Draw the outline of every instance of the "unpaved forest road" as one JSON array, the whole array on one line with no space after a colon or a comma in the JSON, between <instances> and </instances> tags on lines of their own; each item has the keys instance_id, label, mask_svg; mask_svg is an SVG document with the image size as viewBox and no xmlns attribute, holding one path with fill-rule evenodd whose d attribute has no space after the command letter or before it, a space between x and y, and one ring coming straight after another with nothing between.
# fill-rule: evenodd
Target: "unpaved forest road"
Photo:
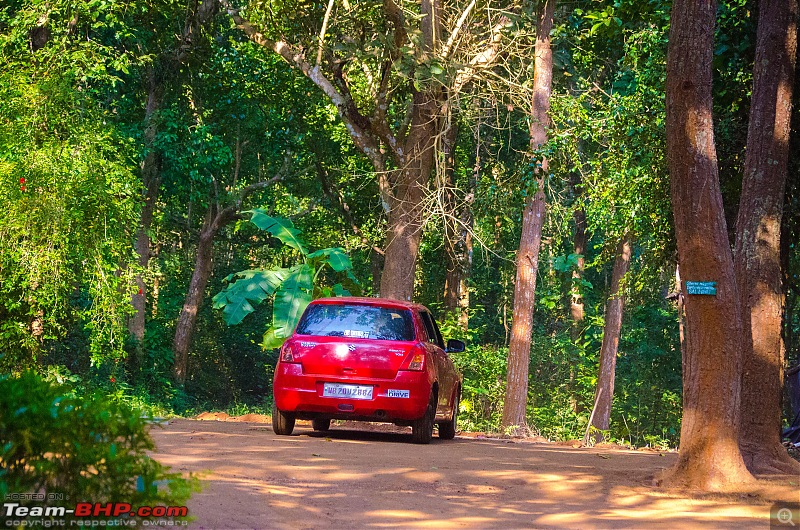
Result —
<instances>
[{"instance_id":1,"label":"unpaved forest road","mask_svg":"<svg viewBox=\"0 0 800 530\"><path fill-rule=\"evenodd\" d=\"M561 445L459 437L447 442L436 439L428 446L412 445L409 434L350 431L335 427L324 436L299 423L292 437L275 437L269 424L178 419L152 432L158 448L156 458L177 471L207 472L205 489L189 501L189 514L197 518L192 528L213 529L257 529L422 528L769 528L769 500L693 499L666 494L651 487L653 475L672 464L676 455L608 449L578 449ZM793 490L777 489L768 498L800 502L796 478Z\"/></svg>"}]
</instances>

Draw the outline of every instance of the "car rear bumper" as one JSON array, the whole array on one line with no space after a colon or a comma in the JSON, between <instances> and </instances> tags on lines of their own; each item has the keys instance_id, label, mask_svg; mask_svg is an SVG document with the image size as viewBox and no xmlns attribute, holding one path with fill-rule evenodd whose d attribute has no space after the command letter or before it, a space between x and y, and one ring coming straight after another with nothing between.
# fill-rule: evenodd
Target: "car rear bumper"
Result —
<instances>
[{"instance_id":1,"label":"car rear bumper","mask_svg":"<svg viewBox=\"0 0 800 530\"><path fill-rule=\"evenodd\" d=\"M297 414L297 418L306 419L321 417L374 421L410 421L418 419L424 415L429 399L431 387L427 372L399 371L395 379L347 378L331 376L303 374L301 364L279 363L276 369L274 381L274 395L278 410ZM325 383L337 383L372 387L372 399L359 399L340 397L329 397L322 395ZM390 397L390 395L405 395L406 390L408 397Z\"/></svg>"}]
</instances>

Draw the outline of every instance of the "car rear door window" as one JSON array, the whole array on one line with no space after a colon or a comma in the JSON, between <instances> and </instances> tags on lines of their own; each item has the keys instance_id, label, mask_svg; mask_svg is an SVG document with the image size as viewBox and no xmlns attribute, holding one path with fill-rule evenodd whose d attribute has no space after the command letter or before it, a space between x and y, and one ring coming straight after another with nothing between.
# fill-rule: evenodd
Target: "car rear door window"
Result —
<instances>
[{"instance_id":1,"label":"car rear door window","mask_svg":"<svg viewBox=\"0 0 800 530\"><path fill-rule=\"evenodd\" d=\"M383 340L406 341L413 341L415 337L413 322L410 310L378 307L365 305L327 304L310 305L297 327L297 333L303 335L326 336Z\"/></svg>"},{"instance_id":2,"label":"car rear door window","mask_svg":"<svg viewBox=\"0 0 800 530\"><path fill-rule=\"evenodd\" d=\"M444 348L442 338L439 332L434 320L430 314L426 311L422 311L420 314L422 318L425 329L428 336L428 341L432 343L436 344L443 348Z\"/></svg>"}]
</instances>

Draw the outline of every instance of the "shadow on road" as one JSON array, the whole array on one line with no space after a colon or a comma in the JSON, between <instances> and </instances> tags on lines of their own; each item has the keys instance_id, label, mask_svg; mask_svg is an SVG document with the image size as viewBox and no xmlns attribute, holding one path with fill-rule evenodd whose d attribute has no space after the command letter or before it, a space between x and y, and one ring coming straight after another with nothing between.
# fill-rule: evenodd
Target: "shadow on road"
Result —
<instances>
[{"instance_id":1,"label":"shadow on road","mask_svg":"<svg viewBox=\"0 0 800 530\"><path fill-rule=\"evenodd\" d=\"M769 507L765 501L750 505L724 499L689 499L652 488L653 475L672 464L675 455L613 450L579 449L551 444L516 443L506 440L436 439L429 445L413 445L410 434L365 431L335 427L324 434L299 425L294 436L275 436L268 425L257 424L179 420L153 433L158 447L157 459L179 471L206 472L207 489L190 500L190 515L197 517L196 528L624 528L750 528L768 525Z\"/></svg>"}]
</instances>

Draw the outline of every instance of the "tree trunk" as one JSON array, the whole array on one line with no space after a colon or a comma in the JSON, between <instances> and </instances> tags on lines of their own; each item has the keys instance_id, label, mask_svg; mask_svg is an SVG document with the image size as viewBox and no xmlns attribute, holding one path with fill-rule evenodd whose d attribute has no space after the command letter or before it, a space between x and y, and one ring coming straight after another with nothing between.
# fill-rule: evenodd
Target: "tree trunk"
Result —
<instances>
[{"instance_id":1,"label":"tree trunk","mask_svg":"<svg viewBox=\"0 0 800 530\"><path fill-rule=\"evenodd\" d=\"M447 314L456 311L459 305L463 257L462 259L464 239L462 227L454 220L445 215L443 219L444 231L444 244L446 268L444 294L444 307ZM444 198L444 207L447 212L456 212L455 177L455 147L458 133L457 123L451 123L442 138L442 156L446 165L442 194ZM451 118L452 122L456 118Z\"/></svg>"},{"instance_id":2,"label":"tree trunk","mask_svg":"<svg viewBox=\"0 0 800 530\"><path fill-rule=\"evenodd\" d=\"M762 0L759 4L759 15L753 85L743 183L736 226L735 268L741 302L743 333L743 359L740 446L746 464L752 473L769 473L800 474L800 463L791 458L781 443L780 433L785 351L781 331L784 302L780 258L781 250L780 237L786 179L797 37L797 2L793 0Z\"/></svg>"},{"instance_id":3,"label":"tree trunk","mask_svg":"<svg viewBox=\"0 0 800 530\"><path fill-rule=\"evenodd\" d=\"M624 310L625 299L621 289L621 283L630 266L631 252L630 238L626 234L620 242L617 249L613 270L610 294L606 307L603 339L600 354L598 378L594 409L592 413L592 427L600 431L607 431L609 427L614 388L616 360ZM603 433L599 432L597 441L603 441Z\"/></svg>"},{"instance_id":4,"label":"tree trunk","mask_svg":"<svg viewBox=\"0 0 800 530\"><path fill-rule=\"evenodd\" d=\"M154 145L154 141L157 134L157 127L154 117L162 105L164 90L162 83L157 79L157 75L151 67L148 73L148 98L146 106L144 123L145 127L144 135L145 157L141 164L141 175L143 191L143 201L135 247L138 258L138 263L142 270L147 270L149 263L151 248L151 243L149 234L160 187L160 156ZM140 348L144 337L147 300L147 286L141 274L136 275L136 282L138 290L132 297L134 312L129 321L129 330Z\"/></svg>"},{"instance_id":5,"label":"tree trunk","mask_svg":"<svg viewBox=\"0 0 800 530\"><path fill-rule=\"evenodd\" d=\"M456 313L460 328L464 331L468 330L469 310L469 293L468 280L471 274L473 246L472 230L473 226L472 204L476 187L479 160L476 159L466 196L462 204L457 205L455 191L457 185L455 179L455 150L458 131L456 124L452 124L445 135L443 145L443 154L447 165L446 172L446 180L444 192L445 208L453 217L445 216L444 222L445 232L445 247L446 269L444 300L445 312Z\"/></svg>"},{"instance_id":6,"label":"tree trunk","mask_svg":"<svg viewBox=\"0 0 800 530\"><path fill-rule=\"evenodd\" d=\"M575 226L575 230L573 241L574 253L580 256L576 268L572 273L572 290L570 307L571 323L571 336L573 341L577 340L581 337L583 329L583 323L585 315L581 283L583 279L585 264L586 242L586 215L583 208L575 208L573 212L573 218ZM580 194L581 181L580 174L576 172L571 183L576 199Z\"/></svg>"},{"instance_id":7,"label":"tree trunk","mask_svg":"<svg viewBox=\"0 0 800 530\"><path fill-rule=\"evenodd\" d=\"M712 0L675 0L672 11L667 63L666 110L667 151L671 182L671 194L681 275L684 281L716 281L716 295L686 294L686 335L683 356L683 411L679 459L665 482L672 485L707 491L724 490L753 479L744 464L738 444L741 383L741 312L719 183L712 114L712 66L716 3Z\"/></svg>"},{"instance_id":8,"label":"tree trunk","mask_svg":"<svg viewBox=\"0 0 800 530\"><path fill-rule=\"evenodd\" d=\"M188 355L199 310L203 302L206 286L212 272L213 244L218 229L210 210L200 234L194 268L184 304L178 319L173 343L174 369L176 379L181 385L185 382L188 371Z\"/></svg>"},{"instance_id":9,"label":"tree trunk","mask_svg":"<svg viewBox=\"0 0 800 530\"><path fill-rule=\"evenodd\" d=\"M409 136L405 143L406 167L396 170L396 184L392 187L393 195L388 220L384 267L381 278L381 296L401 300L411 300L414 292L416 261L423 230L423 206L434 161L434 140L437 128L437 106L435 98L428 93L415 92Z\"/></svg>"},{"instance_id":10,"label":"tree trunk","mask_svg":"<svg viewBox=\"0 0 800 530\"><path fill-rule=\"evenodd\" d=\"M513 318L509 348L505 395L502 424L512 434L520 434L527 426L526 416L530 349L535 299L536 279L546 205L544 185L548 169L548 160L534 153L547 141L547 129L550 123L549 117L550 99L552 83L552 52L550 44L550 34L553 24L555 0L545 0L540 12L537 27L537 38L535 48L535 63L531 128L531 144L537 166L535 170L536 184L534 192L528 196L522 218L522 231L516 263L517 268L514 295Z\"/></svg>"},{"instance_id":11,"label":"tree trunk","mask_svg":"<svg viewBox=\"0 0 800 530\"><path fill-rule=\"evenodd\" d=\"M682 288L682 283L680 277L680 267L676 265L675 281L676 283L675 287L677 295L677 308L679 328L679 340L680 350L683 355L685 340L685 294Z\"/></svg>"}]
</instances>

